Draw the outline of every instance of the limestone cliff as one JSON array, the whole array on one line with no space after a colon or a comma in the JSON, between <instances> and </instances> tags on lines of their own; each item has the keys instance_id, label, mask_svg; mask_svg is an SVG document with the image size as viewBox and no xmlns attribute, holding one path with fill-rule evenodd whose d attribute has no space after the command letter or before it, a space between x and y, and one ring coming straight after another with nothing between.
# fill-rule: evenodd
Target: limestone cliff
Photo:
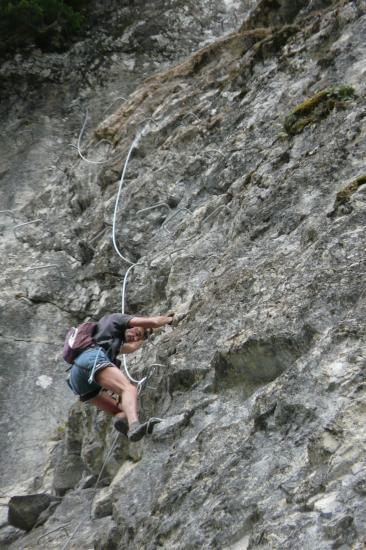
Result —
<instances>
[{"instance_id":1,"label":"limestone cliff","mask_svg":"<svg viewBox=\"0 0 366 550\"><path fill-rule=\"evenodd\" d=\"M365 465L365 245L366 193L365 140L366 2L263 0L244 3L196 3L211 31L208 40L196 40L194 48L185 35L176 50L162 30L158 32L160 71L152 75L136 45L157 34L137 23L121 34L129 45L129 70L140 67L120 95L101 123L77 137L81 160L73 147L53 160L51 177L36 151L58 142L66 149L66 138L51 134L52 121L45 118L39 134L14 118L14 105L7 125L22 124L15 164L4 167L4 208L17 229L4 224L2 304L3 377L11 398L2 403L2 438L7 438L11 462L2 449L2 471L7 494L48 492L53 498L38 525L25 535L4 524L1 543L12 548L185 549L190 548L363 549L366 540ZM134 266L127 281L126 308L130 313L153 314L175 311L181 319L175 328L159 332L128 364L138 380L157 366L141 399L142 413L164 418L152 436L134 445L116 434L105 415L72 402L54 365L68 324L121 309L122 282L129 265L116 254L110 236L123 164L131 152L116 211L117 245ZM176 2L179 23L198 38L194 5ZM208 25L224 7L231 10L232 33L224 24ZM14 199L8 198L19 173L24 181ZM60 99L51 86L47 104L50 111ZM75 117L68 125L58 117L58 128L76 132ZM40 451L27 456L27 444L35 446L39 430ZM10 432L7 415L16 408L17 415ZM2 68L9 86L12 62ZM22 108L32 110L23 97ZM93 82L88 93L99 86Z\"/></svg>"}]
</instances>

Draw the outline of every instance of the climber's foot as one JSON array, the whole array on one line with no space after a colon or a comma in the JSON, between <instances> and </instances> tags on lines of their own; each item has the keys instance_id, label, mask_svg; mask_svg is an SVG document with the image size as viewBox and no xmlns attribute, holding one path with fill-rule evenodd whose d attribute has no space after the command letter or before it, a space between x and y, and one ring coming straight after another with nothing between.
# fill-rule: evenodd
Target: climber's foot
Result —
<instances>
[{"instance_id":1,"label":"climber's foot","mask_svg":"<svg viewBox=\"0 0 366 550\"><path fill-rule=\"evenodd\" d=\"M120 417L117 417L114 421L114 428L119 432L125 435L127 435L128 431L128 422L124 419Z\"/></svg>"},{"instance_id":2,"label":"climber's foot","mask_svg":"<svg viewBox=\"0 0 366 550\"><path fill-rule=\"evenodd\" d=\"M152 434L155 424L161 422L161 419L157 418L150 418L149 420L143 423L135 422L131 425L129 430L127 436L130 441L136 442L140 440L147 434Z\"/></svg>"}]
</instances>

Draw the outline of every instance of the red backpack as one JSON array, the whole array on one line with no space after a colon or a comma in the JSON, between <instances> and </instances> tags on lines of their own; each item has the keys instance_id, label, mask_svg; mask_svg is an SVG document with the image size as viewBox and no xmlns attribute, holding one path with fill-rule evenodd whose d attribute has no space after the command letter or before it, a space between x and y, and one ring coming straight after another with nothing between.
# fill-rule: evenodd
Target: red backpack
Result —
<instances>
[{"instance_id":1,"label":"red backpack","mask_svg":"<svg viewBox=\"0 0 366 550\"><path fill-rule=\"evenodd\" d=\"M93 337L97 328L97 323L93 322L85 322L77 327L73 327L68 330L65 340L63 350L63 358L67 363L72 364L80 353L94 344Z\"/></svg>"}]
</instances>

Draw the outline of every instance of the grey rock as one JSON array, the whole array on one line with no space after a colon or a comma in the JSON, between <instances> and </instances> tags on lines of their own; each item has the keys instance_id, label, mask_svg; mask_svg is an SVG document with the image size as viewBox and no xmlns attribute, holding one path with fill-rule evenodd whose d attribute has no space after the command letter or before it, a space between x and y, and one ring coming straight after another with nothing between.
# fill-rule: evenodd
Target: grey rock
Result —
<instances>
[{"instance_id":1,"label":"grey rock","mask_svg":"<svg viewBox=\"0 0 366 550\"><path fill-rule=\"evenodd\" d=\"M94 475L88 475L86 476L80 480L80 482L78 486L79 489L86 489L94 487L96 483L97 479L98 478Z\"/></svg>"},{"instance_id":2,"label":"grey rock","mask_svg":"<svg viewBox=\"0 0 366 550\"><path fill-rule=\"evenodd\" d=\"M103 530L99 530L95 535L93 543L96 550L102 550L106 548L110 550L118 550L120 541L121 535L115 522L110 518L105 518L105 522L103 525ZM107 523L107 519L110 521Z\"/></svg>"},{"instance_id":3,"label":"grey rock","mask_svg":"<svg viewBox=\"0 0 366 550\"><path fill-rule=\"evenodd\" d=\"M78 178L70 175L78 156L76 146L86 111L90 114L80 142L81 153L92 161L109 158L110 143L99 143L95 156L90 148L93 132L100 122L125 104L125 100L147 76L187 56L204 41L210 41L235 27L241 14L245 14L250 1L238 6L218 0L207 6L205 2L184 4L177 0L168 6L164 2L128 3L114 0L106 6L96 1L91 8L93 23L82 38L63 53L45 53L34 47L0 60L1 96L1 120L4 130L0 159L1 188L0 193L1 210L11 210L0 215L3 234L1 249L6 265L2 281L1 304L3 315L0 322L5 380L9 398L1 403L1 432L4 438L3 450L19 457L17 462L1 459L0 477L7 481L15 475L26 479L30 472L42 467L47 459L44 443L53 437L58 426L65 422L74 397L63 382L65 376L59 348L67 328L90 316L98 316L118 306L113 291L119 283L120 266L109 243L111 219L104 206L108 198L114 199L115 186L120 178L120 152L114 162L77 168ZM37 428L26 433L14 428L12 404L19 396L19 382L23 390L23 402L28 404L24 413ZM158 274L154 296L164 293L166 275ZM92 234L87 236L80 228L86 213ZM12 226L34 220L43 221L19 227L14 236ZM47 388L38 384L38 377L50 378ZM96 241L92 240L103 227L107 228L106 234ZM22 357L22 365L13 367L14 357ZM39 402L44 410L53 411L50 415L39 414ZM99 249L109 241L103 257L99 255ZM27 453L18 453L19 446L27 446ZM209 38L201 29L210 27ZM78 274L81 265L83 273L81 282ZM90 206L94 215L87 214ZM178 193L172 189L173 198Z\"/></svg>"},{"instance_id":4,"label":"grey rock","mask_svg":"<svg viewBox=\"0 0 366 550\"><path fill-rule=\"evenodd\" d=\"M56 464L55 469L53 485L54 490L57 495L62 496L70 489L75 488L80 480L85 468L80 456L74 455L62 454L59 459L59 462Z\"/></svg>"},{"instance_id":5,"label":"grey rock","mask_svg":"<svg viewBox=\"0 0 366 550\"><path fill-rule=\"evenodd\" d=\"M100 491L93 500L91 514L93 518L99 518L113 515L112 514L113 509L112 496L112 491L108 488L107 488Z\"/></svg>"},{"instance_id":6,"label":"grey rock","mask_svg":"<svg viewBox=\"0 0 366 550\"><path fill-rule=\"evenodd\" d=\"M24 535L24 530L18 529L9 525L0 528L0 544L1 544L3 548L7 548L12 543Z\"/></svg>"},{"instance_id":7,"label":"grey rock","mask_svg":"<svg viewBox=\"0 0 366 550\"><path fill-rule=\"evenodd\" d=\"M173 436L174 440L182 430L180 430L189 424L189 420L193 413L193 411L187 411L184 413L171 417L163 419L163 421L154 428L154 439L166 439Z\"/></svg>"},{"instance_id":8,"label":"grey rock","mask_svg":"<svg viewBox=\"0 0 366 550\"><path fill-rule=\"evenodd\" d=\"M57 499L47 494L35 494L31 495L12 496L8 504L8 521L10 525L28 531L34 527L38 521L42 512L44 512ZM40 522L46 521L46 517L44 515Z\"/></svg>"},{"instance_id":9,"label":"grey rock","mask_svg":"<svg viewBox=\"0 0 366 550\"><path fill-rule=\"evenodd\" d=\"M0 461L5 479L20 479L29 471L37 471L36 487L59 477L63 500L46 522L12 544L12 548L36 547L39 536L49 548L63 545L75 530L72 545L81 548L255 548L302 549L361 548L365 539L364 459L365 343L365 206L363 184L365 150L365 2L243 2L235 18L235 2L185 3L148 2L109 8L100 4L100 34L74 46L70 55L48 59L57 81L31 115L32 93L40 97L39 76L46 67L44 55L10 60L1 68L10 112L4 115L4 134L15 131L17 144L4 143L3 207L15 208L20 222L44 220L5 231L1 249L6 262L1 287L3 376L9 398L0 407L4 449L20 461ZM88 406L74 405L70 394L62 394L62 373L56 376L53 363L68 325L120 309L122 279L128 267L114 250L110 237L118 184L128 150L139 131L140 141L130 158L116 220L118 246L128 258L141 261L128 275L125 308L133 314L184 313L181 323L158 332L128 363L137 380L156 368L141 398L141 415L164 418L153 434L133 446L114 433L111 421ZM107 161L97 166L77 158L75 147L83 118L79 112L90 103L92 117L80 142L84 158ZM21 387L31 430L25 434L22 421L7 422ZM63 417L64 435L43 473L44 447ZM20 75L12 91L9 76L16 67ZM53 111L63 93L63 119ZM81 257L80 241L95 250ZM40 262L58 266L26 271ZM288 117L297 121L296 132L289 132ZM84 83L81 79L85 58L89 69ZM38 448L28 454L16 450L32 448L35 440ZM107 106L119 94L128 98ZM98 483L85 487L90 474ZM122 29L127 13L134 17ZM96 517L89 519L92 501ZM339 97L329 94L335 84Z\"/></svg>"}]
</instances>

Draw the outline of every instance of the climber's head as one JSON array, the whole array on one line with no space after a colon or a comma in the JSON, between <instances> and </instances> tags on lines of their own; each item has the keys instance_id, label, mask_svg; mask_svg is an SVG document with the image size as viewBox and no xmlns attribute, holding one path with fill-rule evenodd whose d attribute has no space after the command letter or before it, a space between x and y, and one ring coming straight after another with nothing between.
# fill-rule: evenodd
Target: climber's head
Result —
<instances>
[{"instance_id":1,"label":"climber's head","mask_svg":"<svg viewBox=\"0 0 366 550\"><path fill-rule=\"evenodd\" d=\"M125 330L125 340L127 343L132 342L140 341L148 338L152 331L151 329L145 329L142 327L132 327L134 328L129 328Z\"/></svg>"},{"instance_id":2,"label":"climber's head","mask_svg":"<svg viewBox=\"0 0 366 550\"><path fill-rule=\"evenodd\" d=\"M140 327L132 327L134 328L129 328L125 330L125 339L126 343L139 341L144 339L144 332L145 332L144 328Z\"/></svg>"}]
</instances>

